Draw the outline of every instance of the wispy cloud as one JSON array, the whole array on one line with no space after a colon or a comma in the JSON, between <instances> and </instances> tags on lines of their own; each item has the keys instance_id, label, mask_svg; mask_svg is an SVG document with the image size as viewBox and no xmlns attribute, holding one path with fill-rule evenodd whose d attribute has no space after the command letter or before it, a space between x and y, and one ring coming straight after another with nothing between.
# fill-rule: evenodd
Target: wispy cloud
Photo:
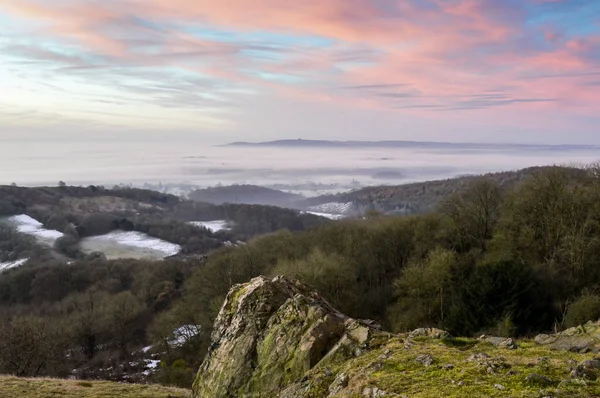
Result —
<instances>
[{"instance_id":1,"label":"wispy cloud","mask_svg":"<svg viewBox=\"0 0 600 398\"><path fill-rule=\"evenodd\" d=\"M0 88L13 92L15 104L22 106L62 93L61 101L53 105L53 110L65 116L89 111L100 105L112 112L118 107L123 115L148 113L189 121L186 130L216 123L231 131L269 130L267 102L277 101L300 121L299 103L316 103L334 110L360 109L362 116L386 111L396 119L445 117L439 129L462 125L464 112L485 113L485 117L506 124L507 115L528 119L534 111L542 122L556 118L559 112L570 121L578 117L593 118L600 114L600 94L596 90L600 66L600 3L577 0L550 1L534 0L335 0L301 3L291 0L220 0L108 0L100 3L89 0L63 0L52 2L41 0L0 0L0 20L10 27L0 35L0 67L10 83L0 83ZM304 122L326 126L317 116ZM132 124L115 114L111 122Z\"/></svg>"}]
</instances>

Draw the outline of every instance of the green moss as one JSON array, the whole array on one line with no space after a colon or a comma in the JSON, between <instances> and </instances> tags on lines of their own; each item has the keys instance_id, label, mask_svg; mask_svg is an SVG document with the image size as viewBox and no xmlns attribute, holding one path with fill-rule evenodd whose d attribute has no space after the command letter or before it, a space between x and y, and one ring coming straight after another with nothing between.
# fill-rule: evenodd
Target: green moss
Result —
<instances>
[{"instance_id":1,"label":"green moss","mask_svg":"<svg viewBox=\"0 0 600 398\"><path fill-rule=\"evenodd\" d=\"M445 345L449 347L467 349L474 347L478 342L476 339L466 338L461 338L449 337L447 338L441 339L441 342Z\"/></svg>"},{"instance_id":2,"label":"green moss","mask_svg":"<svg viewBox=\"0 0 600 398\"><path fill-rule=\"evenodd\" d=\"M363 355L347 362L340 370L348 374L351 380L348 389L340 393L338 397L352 396L359 393L366 387L377 387L389 393L405 394L413 398L462 397L539 397L544 396L565 397L590 397L600 394L600 384L596 381L586 381L584 385L578 382L564 382L558 386L562 380L570 380L569 374L572 364L592 357L588 355L551 351L544 347L532 346L527 342L521 345L527 347L514 350L502 349L467 339L462 343L458 339L440 341L426 340L418 342L411 349L405 349L403 341L397 337L379 349L370 351ZM480 352L490 355L489 361L495 364L496 368L490 372L487 365L467 361L470 356ZM555 383L548 387L526 381L528 375L533 373L547 377ZM430 353L435 359L434 364L427 367L415 360L417 356ZM496 385L500 385L505 388L501 390Z\"/></svg>"},{"instance_id":3,"label":"green moss","mask_svg":"<svg viewBox=\"0 0 600 398\"><path fill-rule=\"evenodd\" d=\"M229 302L227 303L228 305L227 311L229 315L233 315L237 310L239 304L239 300L242 296L247 290L248 289L248 285L242 285L235 291L231 294Z\"/></svg>"}]
</instances>

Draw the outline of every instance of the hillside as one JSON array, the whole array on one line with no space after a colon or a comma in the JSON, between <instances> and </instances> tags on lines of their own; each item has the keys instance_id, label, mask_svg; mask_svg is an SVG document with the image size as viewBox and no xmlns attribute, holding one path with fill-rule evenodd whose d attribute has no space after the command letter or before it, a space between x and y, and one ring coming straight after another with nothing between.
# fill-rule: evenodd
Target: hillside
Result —
<instances>
[{"instance_id":1,"label":"hillside","mask_svg":"<svg viewBox=\"0 0 600 398\"><path fill-rule=\"evenodd\" d=\"M303 199L301 195L294 194L254 185L232 185L230 186L210 187L193 191L189 196L192 200L214 204L231 203L259 204L283 207L293 207L296 201Z\"/></svg>"},{"instance_id":2,"label":"hillside","mask_svg":"<svg viewBox=\"0 0 600 398\"><path fill-rule=\"evenodd\" d=\"M83 187L66 186L30 188L0 185L0 235L11 244L0 246L0 264L10 264L22 258L47 258L52 257L78 259L100 252L110 258L114 258L124 252L130 252L122 243L139 245L141 253L133 252L127 255L136 258L147 256L159 258L179 253L186 255L204 254L228 242L245 241L256 235L273 232L280 229L301 230L328 221L324 218L294 210L255 204L214 204L183 199L176 196L140 189L117 187L110 189L95 186ZM45 241L46 246L54 247L55 251L51 253L4 229L20 222L26 224L18 226L21 230L39 228L38 237L44 234L54 237ZM199 227L202 223L213 221L230 224L229 228L218 231ZM107 251L104 247L116 240L119 247ZM6 219L14 216L27 217L17 220ZM13 248L20 248L16 253Z\"/></svg>"},{"instance_id":3,"label":"hillside","mask_svg":"<svg viewBox=\"0 0 600 398\"><path fill-rule=\"evenodd\" d=\"M451 337L447 332L437 329L420 329L397 335L381 331L373 322L352 319L336 310L316 292L299 282L282 277L270 279L259 277L231 289L215 322L210 350L199 370L193 387L193 398L245 397L315 398L322 397L396 397L427 398L450 397L596 397L600 396L600 359L595 359L600 337L600 323L591 323L556 336L540 335L535 340L517 340L486 336L476 339Z\"/></svg>"},{"instance_id":4,"label":"hillside","mask_svg":"<svg viewBox=\"0 0 600 398\"><path fill-rule=\"evenodd\" d=\"M363 214L366 210L373 209L391 214L408 214L427 213L434 210L441 200L464 189L477 180L486 179L494 182L504 189L512 187L534 175L550 168L546 167L534 167L521 170L491 173L483 175L458 177L449 179L414 183L394 186L376 186L363 188L355 191L331 195L325 195L307 199L298 203L300 207L318 211L334 208L342 208L342 214L355 215ZM566 169L576 173L581 173L575 169Z\"/></svg>"},{"instance_id":5,"label":"hillside","mask_svg":"<svg viewBox=\"0 0 600 398\"><path fill-rule=\"evenodd\" d=\"M0 376L0 397L5 398L51 398L55 397L68 398L108 398L112 397L125 398L188 398L191 393L187 390L154 385L141 385L94 381L84 381L36 378L32 379Z\"/></svg>"}]
</instances>

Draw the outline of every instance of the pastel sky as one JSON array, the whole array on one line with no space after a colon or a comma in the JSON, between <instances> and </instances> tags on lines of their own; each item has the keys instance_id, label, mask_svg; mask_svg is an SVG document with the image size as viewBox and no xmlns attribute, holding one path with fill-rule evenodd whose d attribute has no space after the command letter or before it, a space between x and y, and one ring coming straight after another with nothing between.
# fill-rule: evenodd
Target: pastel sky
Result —
<instances>
[{"instance_id":1,"label":"pastel sky","mask_svg":"<svg viewBox=\"0 0 600 398\"><path fill-rule=\"evenodd\" d=\"M249 141L290 138L561 143L600 143L600 0L144 0L0 0L0 137L44 138L58 136L78 138L123 136L171 138L188 137L204 142Z\"/></svg>"}]
</instances>

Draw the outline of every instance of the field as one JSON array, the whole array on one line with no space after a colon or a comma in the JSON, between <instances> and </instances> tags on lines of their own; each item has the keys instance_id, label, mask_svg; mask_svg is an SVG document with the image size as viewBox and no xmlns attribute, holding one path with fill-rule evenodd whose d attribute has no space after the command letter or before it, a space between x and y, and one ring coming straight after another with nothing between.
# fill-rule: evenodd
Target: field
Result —
<instances>
[{"instance_id":1,"label":"field","mask_svg":"<svg viewBox=\"0 0 600 398\"><path fill-rule=\"evenodd\" d=\"M128 384L108 382L84 381L40 378L36 379L28 379L12 377L0 376L0 397L5 398L48 398L52 397L71 398L107 398L111 397L128 398L178 398L189 397L191 392L187 390L152 385Z\"/></svg>"}]
</instances>

